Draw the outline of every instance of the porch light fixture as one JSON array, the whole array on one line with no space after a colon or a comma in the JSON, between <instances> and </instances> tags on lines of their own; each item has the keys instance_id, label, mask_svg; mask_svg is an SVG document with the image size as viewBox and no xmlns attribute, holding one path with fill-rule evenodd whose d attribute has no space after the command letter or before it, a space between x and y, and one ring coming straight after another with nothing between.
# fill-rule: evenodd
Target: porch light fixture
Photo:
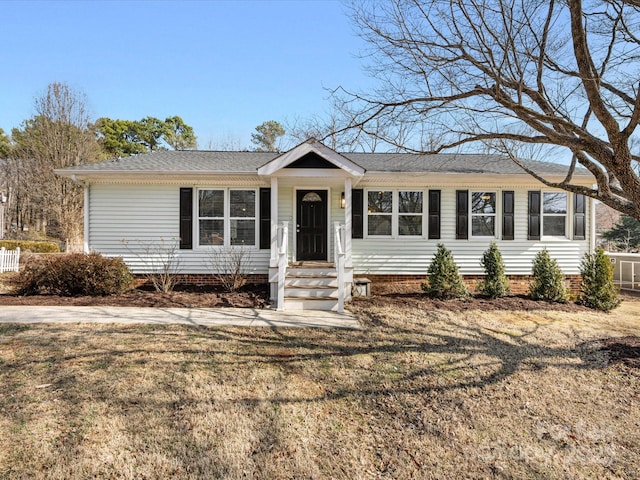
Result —
<instances>
[{"instance_id":1,"label":"porch light fixture","mask_svg":"<svg viewBox=\"0 0 640 480\"><path fill-rule=\"evenodd\" d=\"M341 209L344 209L345 207L346 202L345 197L345 192L342 192L341 195L340 205Z\"/></svg>"}]
</instances>

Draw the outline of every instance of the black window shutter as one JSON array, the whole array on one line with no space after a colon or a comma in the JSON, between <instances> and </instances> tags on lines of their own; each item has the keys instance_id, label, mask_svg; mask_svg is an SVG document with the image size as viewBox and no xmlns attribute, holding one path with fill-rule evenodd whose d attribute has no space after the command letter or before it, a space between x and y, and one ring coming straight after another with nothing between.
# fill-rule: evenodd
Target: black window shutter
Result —
<instances>
[{"instance_id":1,"label":"black window shutter","mask_svg":"<svg viewBox=\"0 0 640 480\"><path fill-rule=\"evenodd\" d=\"M574 196L574 239L579 240L584 240L586 237L586 227L585 223L586 203L586 199L584 195L575 193Z\"/></svg>"},{"instance_id":2,"label":"black window shutter","mask_svg":"<svg viewBox=\"0 0 640 480\"><path fill-rule=\"evenodd\" d=\"M541 191L528 191L529 198L528 213L528 240L540 240L541 236L541 214L540 216L541 208Z\"/></svg>"},{"instance_id":3,"label":"black window shutter","mask_svg":"<svg viewBox=\"0 0 640 480\"><path fill-rule=\"evenodd\" d=\"M179 200L180 204L179 209L179 213L180 217L179 222L180 249L193 249L193 188L187 187L185 188L180 188L180 195Z\"/></svg>"},{"instance_id":4,"label":"black window shutter","mask_svg":"<svg viewBox=\"0 0 640 480\"><path fill-rule=\"evenodd\" d=\"M468 190L456 190L456 239L468 239Z\"/></svg>"},{"instance_id":5,"label":"black window shutter","mask_svg":"<svg viewBox=\"0 0 640 480\"><path fill-rule=\"evenodd\" d=\"M352 238L360 239L363 238L363 223L364 201L364 193L363 189L352 189Z\"/></svg>"},{"instance_id":6,"label":"black window shutter","mask_svg":"<svg viewBox=\"0 0 640 480\"><path fill-rule=\"evenodd\" d=\"M503 212L502 219L503 217L502 228L502 240L514 240L514 191L503 191L503 198L502 206Z\"/></svg>"},{"instance_id":7,"label":"black window shutter","mask_svg":"<svg viewBox=\"0 0 640 480\"><path fill-rule=\"evenodd\" d=\"M428 212L428 239L440 239L440 214L441 192L440 190L429 190L429 194L428 201L429 199Z\"/></svg>"},{"instance_id":8,"label":"black window shutter","mask_svg":"<svg viewBox=\"0 0 640 480\"><path fill-rule=\"evenodd\" d=\"M259 194L260 198L259 217L259 249L270 249L271 243L271 188L260 188Z\"/></svg>"}]
</instances>

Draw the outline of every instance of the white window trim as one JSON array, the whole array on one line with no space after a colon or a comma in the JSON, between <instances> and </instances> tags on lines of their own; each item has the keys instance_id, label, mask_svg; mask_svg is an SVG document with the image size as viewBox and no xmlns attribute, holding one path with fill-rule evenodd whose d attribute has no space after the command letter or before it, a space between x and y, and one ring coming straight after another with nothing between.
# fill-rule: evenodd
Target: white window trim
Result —
<instances>
[{"instance_id":1,"label":"white window trim","mask_svg":"<svg viewBox=\"0 0 640 480\"><path fill-rule=\"evenodd\" d=\"M468 229L468 239L475 238L481 239L484 238L499 238L499 212L501 212L501 205L499 200L501 196L499 191L492 189L469 189L468 192ZM493 193L495 196L495 213L473 213L473 193ZM493 235L473 235L473 216L494 216L494 231Z\"/></svg>"},{"instance_id":2,"label":"white window trim","mask_svg":"<svg viewBox=\"0 0 640 480\"><path fill-rule=\"evenodd\" d=\"M241 247L246 249L255 250L259 250L259 191L257 188L245 187L198 187L194 198L194 211L198 214L194 223L194 237L197 243L194 248L205 249L223 249ZM230 195L230 191L253 191L255 195L254 226L254 245L231 245L231 219L230 212L231 208ZM199 212L199 205L200 191L208 191L207 190L224 191L224 217L222 218L224 223L224 242L220 245L200 245L200 219L218 219L221 217L200 217ZM248 219L252 217L233 217L233 219Z\"/></svg>"},{"instance_id":3,"label":"white window trim","mask_svg":"<svg viewBox=\"0 0 640 480\"><path fill-rule=\"evenodd\" d=\"M364 208L365 212L363 222L364 238L379 239L427 239L427 227L428 215L424 212L428 212L428 191L424 189L417 189L408 187L406 188L375 188L365 189L364 194ZM389 213L369 213L368 208L368 204L369 192L392 192L392 211ZM399 192L418 192L422 193L422 211L420 214L416 213L399 213ZM368 223L369 219L369 215L391 216L391 235L377 235L369 234ZM400 235L399 230L399 216L415 216L420 215L422 222L422 235Z\"/></svg>"},{"instance_id":4,"label":"white window trim","mask_svg":"<svg viewBox=\"0 0 640 480\"><path fill-rule=\"evenodd\" d=\"M365 206L366 212L364 225L364 229L366 238L388 239L395 238L394 234L397 230L397 218L395 218L394 211L397 211L397 202L395 192L395 190L386 188L374 188L365 190ZM391 192L392 196L392 211L389 213L370 213L368 200L369 198L369 192ZM377 235L369 234L369 215L378 216L391 217L391 233L388 235Z\"/></svg>"},{"instance_id":5,"label":"white window trim","mask_svg":"<svg viewBox=\"0 0 640 480\"><path fill-rule=\"evenodd\" d=\"M401 188L394 191L395 208L393 214L396 218L396 229L397 237L401 239L422 238L426 237L425 233L426 229L425 218L425 208L428 197L428 193L425 193L425 190L419 189ZM400 205L399 196L400 192L418 192L422 194L422 211L419 213L409 213L411 212L403 213L399 212L399 203ZM399 229L399 218L402 216L421 216L421 235L401 235Z\"/></svg>"},{"instance_id":6,"label":"white window trim","mask_svg":"<svg viewBox=\"0 0 640 480\"><path fill-rule=\"evenodd\" d=\"M541 190L540 199L540 239L548 241L553 240L559 241L568 240L571 238L570 225L570 212L573 212L572 197L568 192L553 190ZM563 214L558 214L544 213L544 193L563 193L566 197L566 212ZM551 217L565 216L565 230L564 235L544 235L544 222L546 216Z\"/></svg>"}]
</instances>

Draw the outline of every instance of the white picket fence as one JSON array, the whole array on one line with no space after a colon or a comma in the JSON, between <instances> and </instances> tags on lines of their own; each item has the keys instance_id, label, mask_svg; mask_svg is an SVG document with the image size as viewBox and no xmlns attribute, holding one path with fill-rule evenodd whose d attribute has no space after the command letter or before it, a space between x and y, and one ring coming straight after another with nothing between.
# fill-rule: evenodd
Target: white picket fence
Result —
<instances>
[{"instance_id":1,"label":"white picket fence","mask_svg":"<svg viewBox=\"0 0 640 480\"><path fill-rule=\"evenodd\" d=\"M14 250L8 250L3 247L0 250L0 273L5 272L18 272L19 270L20 248L18 247Z\"/></svg>"}]
</instances>

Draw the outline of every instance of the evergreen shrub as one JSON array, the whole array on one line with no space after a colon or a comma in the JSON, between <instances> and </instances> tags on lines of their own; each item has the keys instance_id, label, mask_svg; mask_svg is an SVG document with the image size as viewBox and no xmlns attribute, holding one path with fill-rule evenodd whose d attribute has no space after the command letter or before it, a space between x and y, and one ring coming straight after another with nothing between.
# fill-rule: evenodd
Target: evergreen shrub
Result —
<instances>
[{"instance_id":1,"label":"evergreen shrub","mask_svg":"<svg viewBox=\"0 0 640 480\"><path fill-rule=\"evenodd\" d=\"M0 240L0 248L4 247L8 250L15 250L18 246L23 252L29 251L33 253L59 253L60 249L57 243L49 241L38 241L16 240Z\"/></svg>"},{"instance_id":2,"label":"evergreen shrub","mask_svg":"<svg viewBox=\"0 0 640 480\"><path fill-rule=\"evenodd\" d=\"M618 291L613 281L613 272L614 268L609 258L602 248L597 248L593 254L585 253L581 265L581 273L582 279L579 303L593 309L605 311L610 311L619 305Z\"/></svg>"},{"instance_id":3,"label":"evergreen shrub","mask_svg":"<svg viewBox=\"0 0 640 480\"><path fill-rule=\"evenodd\" d=\"M428 270L427 281L421 285L423 290L430 296L441 299L464 298L468 296L468 292L463 282L453 258L451 251L446 248L443 244L438 244L438 249L433 258Z\"/></svg>"},{"instance_id":4,"label":"evergreen shrub","mask_svg":"<svg viewBox=\"0 0 640 480\"><path fill-rule=\"evenodd\" d=\"M533 258L533 282L530 288L530 296L535 300L542 300L551 302L564 303L568 302L568 293L564 283L564 276L555 259L551 258L546 248L544 248Z\"/></svg>"},{"instance_id":5,"label":"evergreen shrub","mask_svg":"<svg viewBox=\"0 0 640 480\"><path fill-rule=\"evenodd\" d=\"M492 241L490 247L484 253L481 262L485 272L485 277L482 282L478 285L478 291L482 294L487 296L492 299L502 297L506 295L510 292L508 279L505 274L505 269L502 256L496 243Z\"/></svg>"}]
</instances>

